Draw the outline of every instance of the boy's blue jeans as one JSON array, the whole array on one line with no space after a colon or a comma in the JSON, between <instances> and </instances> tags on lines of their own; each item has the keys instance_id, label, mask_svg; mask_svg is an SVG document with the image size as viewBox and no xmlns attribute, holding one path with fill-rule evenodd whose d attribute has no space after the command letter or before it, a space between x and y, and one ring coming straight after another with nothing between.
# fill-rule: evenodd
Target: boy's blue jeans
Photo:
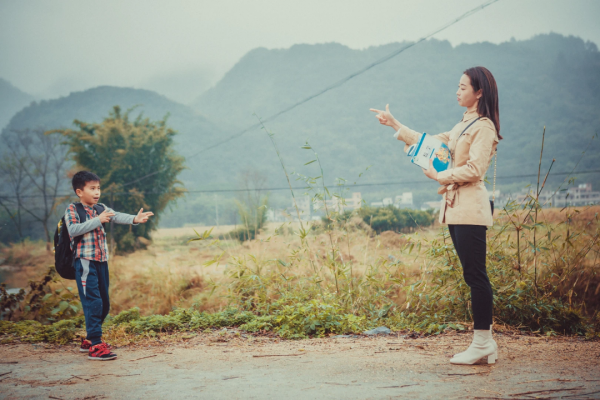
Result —
<instances>
[{"instance_id":1,"label":"boy's blue jeans","mask_svg":"<svg viewBox=\"0 0 600 400\"><path fill-rule=\"evenodd\" d=\"M94 345L101 343L102 333L102 324L109 312L110 307L109 296L109 276L108 263L82 259L77 258L75 262L76 281L85 318L87 338Z\"/></svg>"}]
</instances>

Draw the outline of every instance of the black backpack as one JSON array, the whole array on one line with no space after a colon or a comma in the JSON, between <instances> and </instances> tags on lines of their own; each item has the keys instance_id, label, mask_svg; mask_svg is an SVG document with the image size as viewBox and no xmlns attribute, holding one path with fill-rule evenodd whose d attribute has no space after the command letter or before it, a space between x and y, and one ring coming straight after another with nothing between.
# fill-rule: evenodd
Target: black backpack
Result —
<instances>
[{"instance_id":1,"label":"black backpack","mask_svg":"<svg viewBox=\"0 0 600 400\"><path fill-rule=\"evenodd\" d=\"M58 274L65 279L75 280L75 274L74 261L75 263L74 253L70 245L70 236L65 222L65 218L63 215L57 226L54 236L55 268ZM86 222L87 216L86 211L81 203L74 203L81 223ZM104 206L96 204L94 208L99 216L104 210ZM74 242L73 249L75 249L84 235L81 235L74 238Z\"/></svg>"}]
</instances>

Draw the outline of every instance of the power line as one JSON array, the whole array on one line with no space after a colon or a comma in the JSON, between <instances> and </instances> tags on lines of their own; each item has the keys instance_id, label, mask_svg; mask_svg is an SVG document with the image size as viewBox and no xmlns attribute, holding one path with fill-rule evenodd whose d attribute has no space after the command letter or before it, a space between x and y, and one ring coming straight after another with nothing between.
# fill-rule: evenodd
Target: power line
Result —
<instances>
[{"instance_id":1,"label":"power line","mask_svg":"<svg viewBox=\"0 0 600 400\"><path fill-rule=\"evenodd\" d=\"M409 185L429 183L434 182L429 180L418 180L413 181L393 181L374 183L366 183L346 185L330 185L327 187L337 187L348 188L361 187L382 186L405 185ZM188 190L184 193L216 193L233 192L264 191L271 191L290 190L290 186L284 186L280 187L274 187L258 189L224 189ZM571 172L562 172L549 174L549 177L571 175L585 174L600 173L600 169L596 170L591 170ZM520 174L522 175L497 176L497 179L507 179L524 178L537 177L537 174ZM106 193L115 196L122 196L131 195L129 192L120 192L112 193L108 192ZM292 187L293 190L301 190L308 189L307 185L300 187ZM47 197L68 197L73 195L71 194L57 195ZM28 198L41 197L39 196L28 195L24 196L19 196L19 198ZM146 191L141 194L153 194L158 192L152 191ZM0 198L17 198L17 196L0 196Z\"/></svg>"},{"instance_id":2,"label":"power line","mask_svg":"<svg viewBox=\"0 0 600 400\"><path fill-rule=\"evenodd\" d=\"M341 86L350 80L387 61L397 56L406 50L426 40L468 17L484 9L499 0L490 0L468 11L457 18L436 29L436 30L429 34L420 38L416 42L410 43L351 74L345 77L317 92L268 117L260 122L252 125L233 135L225 139L215 143L185 158L188 160L239 137L261 126L261 123L269 122L283 114L284 114L313 99ZM122 185L124 187L160 173L160 170L146 175L129 182Z\"/></svg>"}]
</instances>

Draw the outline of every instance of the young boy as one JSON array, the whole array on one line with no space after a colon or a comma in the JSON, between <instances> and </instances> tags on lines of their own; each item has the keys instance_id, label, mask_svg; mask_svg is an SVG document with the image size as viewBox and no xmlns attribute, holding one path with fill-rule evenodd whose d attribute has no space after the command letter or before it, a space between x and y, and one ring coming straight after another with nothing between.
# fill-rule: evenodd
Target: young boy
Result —
<instances>
[{"instance_id":1,"label":"young boy","mask_svg":"<svg viewBox=\"0 0 600 400\"><path fill-rule=\"evenodd\" d=\"M72 185L86 212L86 221L81 221L74 203L70 204L66 210L65 221L71 240L72 249L76 236L82 236L74 250L76 280L86 322L87 338L82 340L80 351L88 353L89 360L109 360L114 359L118 356L111 351L111 346L102 340L102 324L110 309L109 292L108 250L105 233L102 224L112 221L121 224L130 224L135 225L146 222L153 213L140 210L136 216L117 212L100 203L105 210L98 214L97 206L100 195L100 178L92 172L80 171L73 176Z\"/></svg>"}]
</instances>

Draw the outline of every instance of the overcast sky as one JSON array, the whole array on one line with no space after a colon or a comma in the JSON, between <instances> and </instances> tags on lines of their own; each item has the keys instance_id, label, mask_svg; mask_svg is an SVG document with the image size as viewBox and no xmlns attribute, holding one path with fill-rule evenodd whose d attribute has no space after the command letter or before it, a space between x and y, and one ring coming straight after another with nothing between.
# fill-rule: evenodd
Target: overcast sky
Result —
<instances>
[{"instance_id":1,"label":"overcast sky","mask_svg":"<svg viewBox=\"0 0 600 400\"><path fill-rule=\"evenodd\" d=\"M405 40L416 40L484 2L484 0L424 0L412 1L390 0L214 0L210 1L198 0L51 0L0 0L0 76L22 90L39 97L49 98L100 85L130 86L157 90L179 101L189 102L216 81L246 53L255 47L286 48L297 43L315 43L336 42L358 49ZM483 41L498 43L512 39L527 39L537 34L553 32L577 36L600 45L600 0L501 0L486 9L438 34L434 38L449 40L453 45Z\"/></svg>"}]
</instances>

